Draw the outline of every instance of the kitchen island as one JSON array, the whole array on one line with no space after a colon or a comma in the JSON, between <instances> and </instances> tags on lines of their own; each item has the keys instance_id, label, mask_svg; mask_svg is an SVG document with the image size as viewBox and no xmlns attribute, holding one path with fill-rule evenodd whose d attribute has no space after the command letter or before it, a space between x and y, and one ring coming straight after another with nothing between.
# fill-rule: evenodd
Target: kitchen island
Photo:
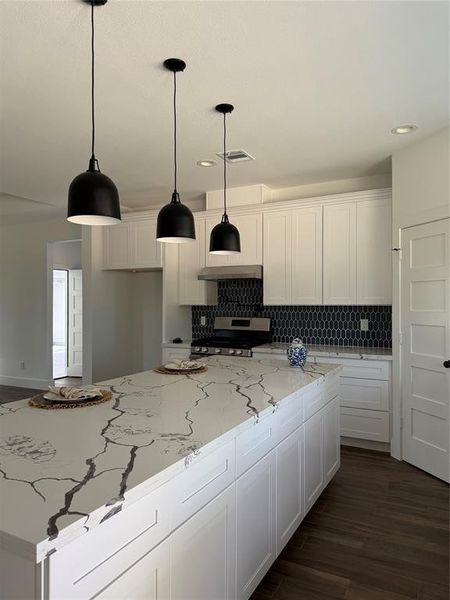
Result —
<instances>
[{"instance_id":1,"label":"kitchen island","mask_svg":"<svg viewBox=\"0 0 450 600\"><path fill-rule=\"evenodd\" d=\"M149 371L101 383L101 388L112 391L112 400L100 405L70 410L38 410L21 401L0 406L0 531L2 572L0 594L1 598L120 598L221 600L248 598L339 466L339 444L338 365L311 364L300 370L289 368L286 362L274 359L208 358L203 360L209 369L203 374L165 375Z\"/></svg>"}]
</instances>

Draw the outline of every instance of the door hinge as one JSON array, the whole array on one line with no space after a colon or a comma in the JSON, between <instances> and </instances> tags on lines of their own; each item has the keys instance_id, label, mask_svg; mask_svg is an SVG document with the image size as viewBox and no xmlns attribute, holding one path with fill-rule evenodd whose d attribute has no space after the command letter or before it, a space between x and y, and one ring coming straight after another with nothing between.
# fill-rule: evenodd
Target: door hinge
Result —
<instances>
[{"instance_id":1,"label":"door hinge","mask_svg":"<svg viewBox=\"0 0 450 600\"><path fill-rule=\"evenodd\" d=\"M397 252L397 253L400 261L402 258L402 248L393 248L391 249L393 252Z\"/></svg>"}]
</instances>

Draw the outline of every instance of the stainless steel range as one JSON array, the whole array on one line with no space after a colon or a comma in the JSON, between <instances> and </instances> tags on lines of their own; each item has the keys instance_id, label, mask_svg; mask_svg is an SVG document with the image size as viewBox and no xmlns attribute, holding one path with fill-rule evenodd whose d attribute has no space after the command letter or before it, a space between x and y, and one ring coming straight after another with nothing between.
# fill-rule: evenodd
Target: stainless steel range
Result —
<instances>
[{"instance_id":1,"label":"stainless steel range","mask_svg":"<svg viewBox=\"0 0 450 600\"><path fill-rule=\"evenodd\" d=\"M259 345L271 342L272 337L271 328L271 318L243 317L216 317L214 321L214 328L212 336L193 340L191 346L191 356L210 355L220 355L250 357L252 356L252 348Z\"/></svg>"}]
</instances>

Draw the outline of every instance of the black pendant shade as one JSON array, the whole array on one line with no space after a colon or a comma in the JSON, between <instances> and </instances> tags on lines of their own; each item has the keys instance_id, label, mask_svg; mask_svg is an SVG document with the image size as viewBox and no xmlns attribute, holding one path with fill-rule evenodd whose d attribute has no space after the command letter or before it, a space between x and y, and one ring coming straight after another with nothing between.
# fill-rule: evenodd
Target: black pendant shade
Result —
<instances>
[{"instance_id":1,"label":"black pendant shade","mask_svg":"<svg viewBox=\"0 0 450 600\"><path fill-rule=\"evenodd\" d=\"M209 252L220 255L227 255L241 252L240 239L240 235L238 230L234 225L229 222L227 215L224 215L221 222L212 229L210 237L210 241Z\"/></svg>"},{"instance_id":2,"label":"black pendant shade","mask_svg":"<svg viewBox=\"0 0 450 600\"><path fill-rule=\"evenodd\" d=\"M94 39L95 30L94 23L94 7L106 4L107 0L85 0L91 7L91 114L92 124L91 155L88 170L75 177L69 187L67 221L83 225L110 225L120 222L121 218L119 195L117 188L112 180L100 171L94 150L95 144L95 62Z\"/></svg>"},{"instance_id":3,"label":"black pendant shade","mask_svg":"<svg viewBox=\"0 0 450 600\"><path fill-rule=\"evenodd\" d=\"M196 240L194 218L190 209L185 205L181 203L177 187L177 123L176 100L176 73L184 70L187 64L180 59L175 58L171 58L164 61L164 67L173 72L174 78L173 110L174 122L174 190L172 194L171 202L163 207L158 214L157 223L157 230L156 237L159 242L170 243L184 243Z\"/></svg>"},{"instance_id":4,"label":"black pendant shade","mask_svg":"<svg viewBox=\"0 0 450 600\"><path fill-rule=\"evenodd\" d=\"M224 255L236 254L241 252L240 237L239 230L233 225L229 221L227 213L227 163L226 159L227 155L226 150L226 115L232 112L234 108L231 104L222 103L214 107L219 113L223 114L223 147L224 173L224 212L220 223L212 229L210 236L209 252L213 254Z\"/></svg>"}]
</instances>

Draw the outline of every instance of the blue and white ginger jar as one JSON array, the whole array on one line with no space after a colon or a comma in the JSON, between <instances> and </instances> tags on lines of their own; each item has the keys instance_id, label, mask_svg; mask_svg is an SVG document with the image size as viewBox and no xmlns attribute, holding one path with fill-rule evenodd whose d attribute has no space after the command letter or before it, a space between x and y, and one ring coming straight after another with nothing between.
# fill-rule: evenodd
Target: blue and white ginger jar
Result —
<instances>
[{"instance_id":1,"label":"blue and white ginger jar","mask_svg":"<svg viewBox=\"0 0 450 600\"><path fill-rule=\"evenodd\" d=\"M295 337L287 351L287 356L291 367L303 367L306 362L307 354L307 350L303 343L301 339Z\"/></svg>"}]
</instances>

